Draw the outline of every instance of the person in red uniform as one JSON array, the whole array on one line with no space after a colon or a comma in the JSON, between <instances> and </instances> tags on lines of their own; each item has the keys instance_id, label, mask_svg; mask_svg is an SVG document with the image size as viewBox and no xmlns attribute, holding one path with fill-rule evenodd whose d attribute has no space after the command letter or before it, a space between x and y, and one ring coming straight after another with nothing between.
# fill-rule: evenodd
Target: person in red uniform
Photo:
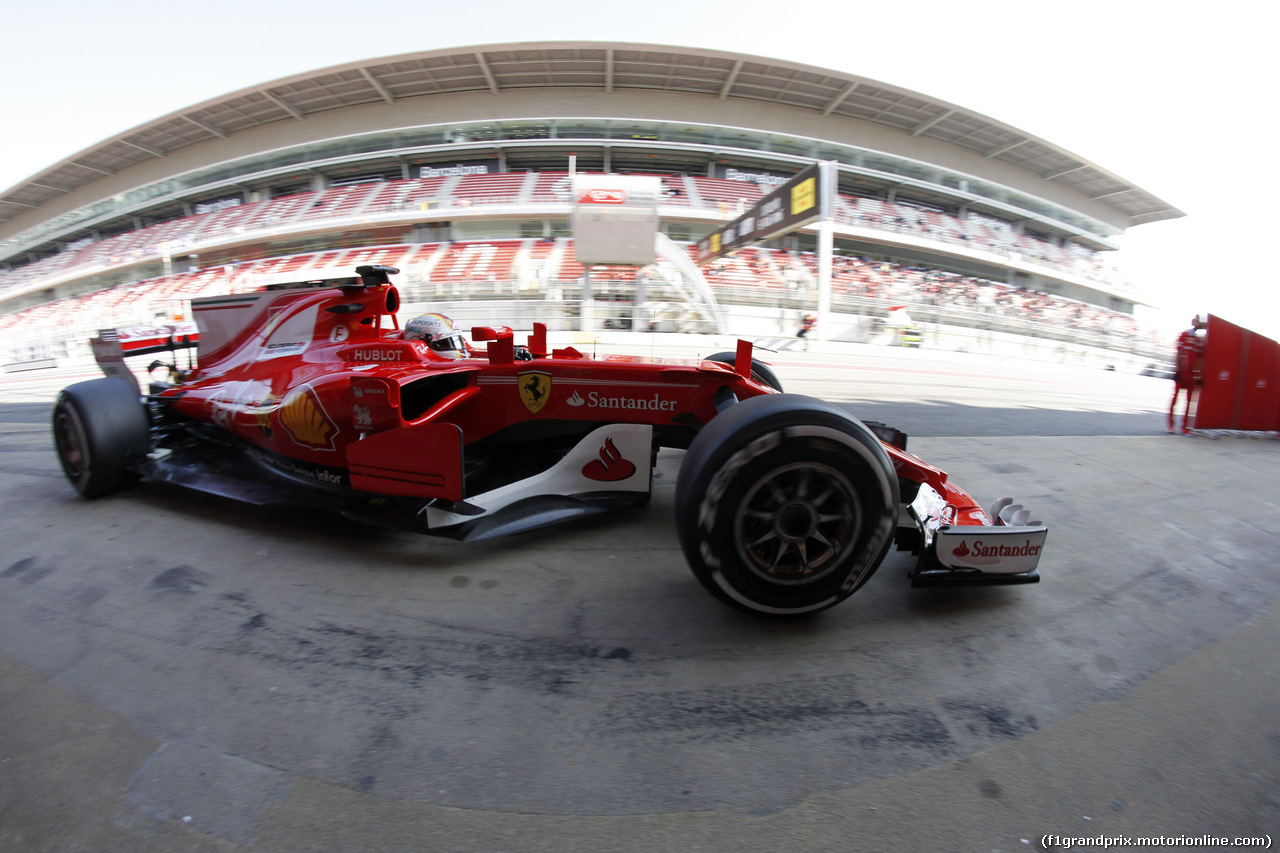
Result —
<instances>
[{"instance_id":1,"label":"person in red uniform","mask_svg":"<svg viewBox=\"0 0 1280 853\"><path fill-rule=\"evenodd\" d=\"M1206 325L1199 315L1193 318L1191 327L1178 336L1174 379L1175 387L1169 411L1167 432L1173 433L1175 429L1175 411L1180 393L1185 392L1185 404L1183 413L1181 433L1191 435L1188 423L1189 414L1194 397L1202 383L1202 375L1205 347L1205 338L1200 332L1205 329Z\"/></svg>"},{"instance_id":2,"label":"person in red uniform","mask_svg":"<svg viewBox=\"0 0 1280 853\"><path fill-rule=\"evenodd\" d=\"M801 338L805 337L813 330L816 325L817 318L816 314L810 312L803 315L802 320L802 325L797 336Z\"/></svg>"}]
</instances>

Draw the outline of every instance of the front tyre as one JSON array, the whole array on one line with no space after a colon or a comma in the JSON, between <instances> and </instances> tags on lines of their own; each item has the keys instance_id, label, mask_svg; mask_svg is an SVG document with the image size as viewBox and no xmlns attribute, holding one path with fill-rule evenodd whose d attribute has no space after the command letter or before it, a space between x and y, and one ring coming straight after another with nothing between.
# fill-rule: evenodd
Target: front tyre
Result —
<instances>
[{"instance_id":1,"label":"front tyre","mask_svg":"<svg viewBox=\"0 0 1280 853\"><path fill-rule=\"evenodd\" d=\"M879 440L860 422L825 402L799 395L780 394L748 398L715 418L691 443L678 478L676 492L677 528L682 548L695 576L712 594L733 608L759 614L790 616L825 610L850 596L872 576L892 542L899 500L897 477Z\"/></svg>"},{"instance_id":2,"label":"front tyre","mask_svg":"<svg viewBox=\"0 0 1280 853\"><path fill-rule=\"evenodd\" d=\"M52 427L56 452L66 477L85 499L94 499L117 491L137 479L128 467L144 458L150 448L148 415L136 392L126 380L113 376L74 384L62 390L54 404Z\"/></svg>"}]
</instances>

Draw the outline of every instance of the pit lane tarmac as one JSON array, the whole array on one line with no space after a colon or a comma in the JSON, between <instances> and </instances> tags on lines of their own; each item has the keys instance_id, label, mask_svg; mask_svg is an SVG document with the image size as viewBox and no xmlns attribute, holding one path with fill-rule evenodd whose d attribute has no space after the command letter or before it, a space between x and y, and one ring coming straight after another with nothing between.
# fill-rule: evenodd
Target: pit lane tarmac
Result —
<instances>
[{"instance_id":1,"label":"pit lane tarmac","mask_svg":"<svg viewBox=\"0 0 1280 853\"><path fill-rule=\"evenodd\" d=\"M1278 469L1280 441L1246 436L1183 438L1163 434L1167 382L1118 373L1059 367L1033 371L983 359L899 357L850 348L772 356L785 388L830 399L860 417L892 423L912 435L910 448L985 502L1011 494L1050 526L1039 586L961 590L911 590L904 578L912 559L895 551L861 592L832 610L800 621L774 622L739 614L716 602L692 577L680 553L671 516L679 452L660 454L651 507L504 540L469 545L371 529L326 516L253 509L149 483L95 503L80 500L61 476L48 433L49 384L4 385L0 495L0 647L12 672L85 704L77 713L123 719L140 740L111 809L113 829L139 841L158 825L240 847L264 839L273 813L313 784L363 799L471 814L617 817L711 813L747 818L795 813L806 804L975 759L1069 724L1095 705L1125 701L1149 680L1267 612L1280 594L1280 576L1270 570L1280 486L1258 472ZM1273 720L1240 749L1269 759L1260 774L1275 780L1280 727ZM1014 798L993 773L976 784L979 801L995 807ZM1271 820L1279 813L1274 798L1250 805L1241 820ZM1115 813L1131 795L1102 794ZM22 697L6 693L5 708L25 711Z\"/></svg>"}]
</instances>

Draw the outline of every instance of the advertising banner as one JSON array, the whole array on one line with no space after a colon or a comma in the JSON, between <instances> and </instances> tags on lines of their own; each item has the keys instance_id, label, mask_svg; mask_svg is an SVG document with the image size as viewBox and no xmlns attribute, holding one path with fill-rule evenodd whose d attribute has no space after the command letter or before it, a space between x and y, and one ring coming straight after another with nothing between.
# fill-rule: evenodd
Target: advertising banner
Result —
<instances>
[{"instance_id":1,"label":"advertising banner","mask_svg":"<svg viewBox=\"0 0 1280 853\"><path fill-rule=\"evenodd\" d=\"M422 179L441 177L445 178L489 174L498 170L495 162L484 160L478 161L462 161L449 164L433 164L419 166L418 177Z\"/></svg>"},{"instance_id":2,"label":"advertising banner","mask_svg":"<svg viewBox=\"0 0 1280 853\"><path fill-rule=\"evenodd\" d=\"M199 202L192 205L192 215L201 215L220 212L224 210L244 204L244 194L241 193L209 201Z\"/></svg>"},{"instance_id":3,"label":"advertising banner","mask_svg":"<svg viewBox=\"0 0 1280 853\"><path fill-rule=\"evenodd\" d=\"M812 223L823 216L831 182L822 163L815 163L799 172L788 182L768 194L740 216L713 232L697 244L696 263L704 264L722 255L772 238Z\"/></svg>"},{"instance_id":4,"label":"advertising banner","mask_svg":"<svg viewBox=\"0 0 1280 853\"><path fill-rule=\"evenodd\" d=\"M654 262L656 258L655 239L658 229L658 202L661 191L661 179L655 176L600 174L576 174L573 179L572 189L574 202L572 216L575 258L585 266L613 264L643 266Z\"/></svg>"},{"instance_id":5,"label":"advertising banner","mask_svg":"<svg viewBox=\"0 0 1280 853\"><path fill-rule=\"evenodd\" d=\"M794 174L761 169L747 170L716 164L713 168L710 176L731 181L757 184L765 193L783 185L793 178Z\"/></svg>"}]
</instances>

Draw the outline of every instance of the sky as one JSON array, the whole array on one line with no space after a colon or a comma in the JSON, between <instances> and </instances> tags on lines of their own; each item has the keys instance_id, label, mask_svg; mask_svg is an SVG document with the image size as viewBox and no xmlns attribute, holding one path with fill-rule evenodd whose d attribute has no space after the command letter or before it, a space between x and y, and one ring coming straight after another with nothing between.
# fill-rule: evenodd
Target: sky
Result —
<instances>
[{"instance_id":1,"label":"sky","mask_svg":"<svg viewBox=\"0 0 1280 853\"><path fill-rule=\"evenodd\" d=\"M1280 265L1267 262L1278 231L1274 208L1280 192L1273 113L1280 73L1274 54L1280 4L1227 0L1197 5L1143 0L1077 0L1070 5L1002 0L918 0L908 3L812 0L804 4L758 0L648 0L638 5L590 0L454 2L395 0L284 2L280 0L221 0L217 3L179 4L157 0L65 0L61 3L8 4L0 16L0 107L8 125L0 145L0 191L106 138L187 106L268 81L343 63L416 51L519 41L602 40L727 50L792 61L871 78L954 103L1050 141L1137 185L1188 214L1182 219L1130 228L1116 262L1161 307L1146 317L1174 335L1195 313L1210 313L1280 340Z\"/></svg>"}]
</instances>

